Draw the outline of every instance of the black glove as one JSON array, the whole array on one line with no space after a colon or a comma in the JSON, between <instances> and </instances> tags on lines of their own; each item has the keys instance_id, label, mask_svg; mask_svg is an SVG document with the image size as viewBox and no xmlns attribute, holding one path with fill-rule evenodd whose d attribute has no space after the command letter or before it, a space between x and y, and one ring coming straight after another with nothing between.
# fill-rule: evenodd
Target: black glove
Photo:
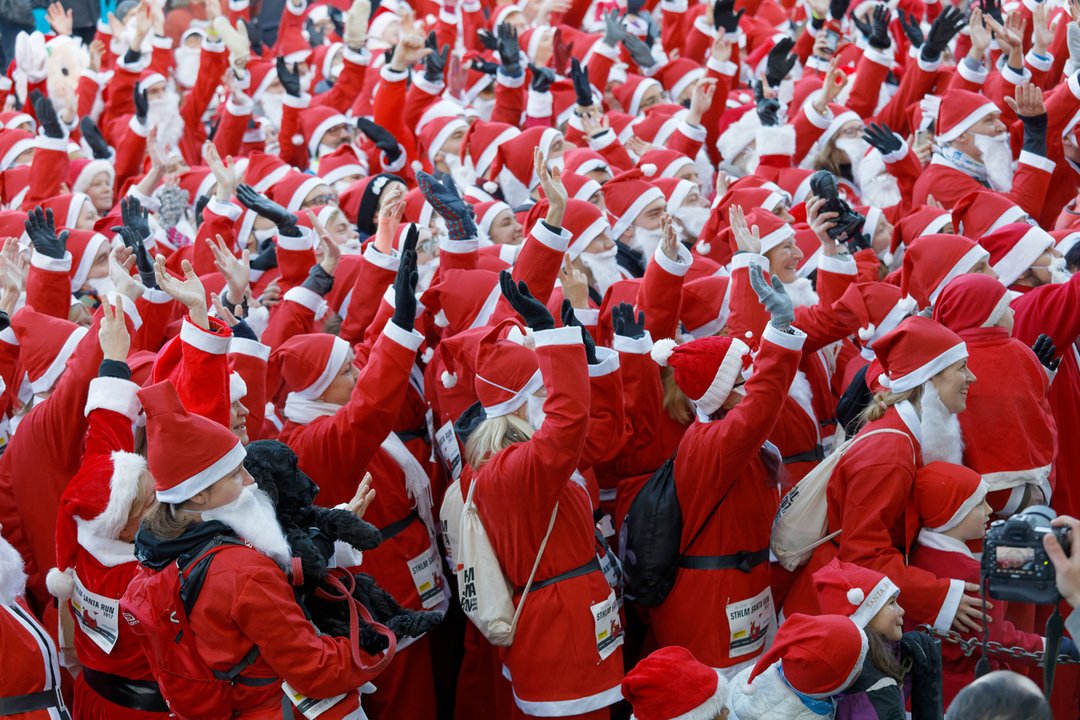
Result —
<instances>
[{"instance_id":1,"label":"black glove","mask_svg":"<svg viewBox=\"0 0 1080 720\"><path fill-rule=\"evenodd\" d=\"M940 640L920 632L906 632L901 639L901 660L910 659L912 663L910 675L911 679L911 690L910 694L911 716L913 720L923 720L940 719L943 715L942 665Z\"/></svg>"},{"instance_id":2,"label":"black glove","mask_svg":"<svg viewBox=\"0 0 1080 720\"><path fill-rule=\"evenodd\" d=\"M612 317L614 333L616 335L633 339L639 339L645 336L646 330L644 313L639 313L635 320L633 306L628 303L621 303L612 309Z\"/></svg>"},{"instance_id":3,"label":"black glove","mask_svg":"<svg viewBox=\"0 0 1080 720\"><path fill-rule=\"evenodd\" d=\"M122 226L113 226L112 231L120 235L125 245L133 251L140 278L144 286L148 288L157 288L153 262L145 246L145 241L152 235L148 220L148 211L142 207L137 198L133 197L126 197L121 200Z\"/></svg>"},{"instance_id":4,"label":"black glove","mask_svg":"<svg viewBox=\"0 0 1080 720\"><path fill-rule=\"evenodd\" d=\"M852 14L850 18L852 22L867 40L873 32L873 27L872 22L861 19L853 14Z\"/></svg>"},{"instance_id":5,"label":"black glove","mask_svg":"<svg viewBox=\"0 0 1080 720\"><path fill-rule=\"evenodd\" d=\"M780 125L778 114L780 109L780 105L779 101L773 98L765 97L763 90L763 83L757 82L753 85L756 109L756 112L763 127L771 127Z\"/></svg>"},{"instance_id":6,"label":"black glove","mask_svg":"<svg viewBox=\"0 0 1080 720\"><path fill-rule=\"evenodd\" d=\"M506 74L511 77L520 77L522 71L520 61L520 47L516 28L508 23L502 23L498 29L498 52L501 64Z\"/></svg>"},{"instance_id":7,"label":"black glove","mask_svg":"<svg viewBox=\"0 0 1080 720\"><path fill-rule=\"evenodd\" d=\"M857 251L868 249L872 247L872 239L869 233L857 232L845 241L849 254L854 255Z\"/></svg>"},{"instance_id":8,"label":"black glove","mask_svg":"<svg viewBox=\"0 0 1080 720\"><path fill-rule=\"evenodd\" d=\"M623 45L627 50L635 64L642 68L649 68L656 64L656 59L654 58L648 45L644 42L635 36L627 34L622 40Z\"/></svg>"},{"instance_id":9,"label":"black glove","mask_svg":"<svg viewBox=\"0 0 1080 720\"><path fill-rule=\"evenodd\" d=\"M203 212L207 205L210 199L210 195L201 195L196 201L194 208L194 213L196 221L196 226L202 225L202 218Z\"/></svg>"},{"instance_id":10,"label":"black glove","mask_svg":"<svg viewBox=\"0 0 1080 720\"><path fill-rule=\"evenodd\" d=\"M920 48L924 42L925 38L918 20L913 13L909 15L900 10L899 17L901 27L905 35L914 47Z\"/></svg>"},{"instance_id":11,"label":"black glove","mask_svg":"<svg viewBox=\"0 0 1080 720\"><path fill-rule=\"evenodd\" d=\"M391 319L394 324L410 333L414 328L417 305L415 293L418 277L416 269L416 246L418 239L418 230L416 224L411 224L408 228L402 250L400 262L394 284L395 305L393 314Z\"/></svg>"},{"instance_id":12,"label":"black glove","mask_svg":"<svg viewBox=\"0 0 1080 720\"><path fill-rule=\"evenodd\" d=\"M577 106L590 107L594 103L592 89L587 73L575 57L571 62L571 78L575 93Z\"/></svg>"},{"instance_id":13,"label":"black glove","mask_svg":"<svg viewBox=\"0 0 1080 720\"><path fill-rule=\"evenodd\" d=\"M493 52L498 51L499 45L499 39L487 29L479 29L477 32L477 36L482 46L486 49Z\"/></svg>"},{"instance_id":14,"label":"black glove","mask_svg":"<svg viewBox=\"0 0 1080 720\"><path fill-rule=\"evenodd\" d=\"M395 163L402 153L401 147L395 137L387 130L369 119L361 117L357 121L357 128L376 145L385 155L390 164Z\"/></svg>"},{"instance_id":15,"label":"black glove","mask_svg":"<svg viewBox=\"0 0 1080 720\"><path fill-rule=\"evenodd\" d=\"M137 84L133 89L133 97L135 116L138 122L145 126L149 107L149 102L147 98L145 90L140 90Z\"/></svg>"},{"instance_id":16,"label":"black glove","mask_svg":"<svg viewBox=\"0 0 1080 720\"><path fill-rule=\"evenodd\" d=\"M1032 349L1042 365L1051 371L1056 371L1060 363L1060 358L1056 358L1057 353L1057 349L1052 340L1047 334L1040 334L1033 345Z\"/></svg>"},{"instance_id":17,"label":"black glove","mask_svg":"<svg viewBox=\"0 0 1080 720\"><path fill-rule=\"evenodd\" d=\"M842 20L849 7L851 0L830 0L829 14L831 18L838 21Z\"/></svg>"},{"instance_id":18,"label":"black glove","mask_svg":"<svg viewBox=\"0 0 1080 720\"><path fill-rule=\"evenodd\" d=\"M94 159L109 159L113 157L113 153L112 149L102 136L95 122L88 116L82 118L80 122L80 129L83 138L91 149Z\"/></svg>"},{"instance_id":19,"label":"black glove","mask_svg":"<svg viewBox=\"0 0 1080 720\"><path fill-rule=\"evenodd\" d=\"M56 259L64 259L66 252L66 244L69 233L66 229L57 235L55 228L53 212L49 209L43 211L41 207L37 206L30 211L24 224L24 228L35 250L45 256Z\"/></svg>"},{"instance_id":20,"label":"black glove","mask_svg":"<svg viewBox=\"0 0 1080 720\"><path fill-rule=\"evenodd\" d=\"M444 78L444 70L450 49L450 45L444 45L441 51L439 50L435 32L431 31L428 36L425 45L433 50L428 56L424 58L424 76L425 80L431 83L443 82Z\"/></svg>"},{"instance_id":21,"label":"black glove","mask_svg":"<svg viewBox=\"0 0 1080 720\"><path fill-rule=\"evenodd\" d=\"M546 93L550 91L550 87L556 81L556 74L552 69L537 66L530 62L529 66L532 76L530 87L534 91L540 93Z\"/></svg>"},{"instance_id":22,"label":"black glove","mask_svg":"<svg viewBox=\"0 0 1080 720\"><path fill-rule=\"evenodd\" d=\"M521 317L527 326L535 331L555 329L555 320L545 305L532 296L524 280L515 284L509 271L502 270L499 277L501 291L511 306Z\"/></svg>"},{"instance_id":23,"label":"black glove","mask_svg":"<svg viewBox=\"0 0 1080 720\"><path fill-rule=\"evenodd\" d=\"M500 65L494 62L486 60L481 57L474 57L471 62L472 69L485 74L492 75L496 74Z\"/></svg>"},{"instance_id":24,"label":"black glove","mask_svg":"<svg viewBox=\"0 0 1080 720\"><path fill-rule=\"evenodd\" d=\"M734 0L715 0L713 7L713 22L714 28L718 31L722 28L725 33L733 33L737 31L739 21L746 9L741 9L737 12L734 11Z\"/></svg>"},{"instance_id":25,"label":"black glove","mask_svg":"<svg viewBox=\"0 0 1080 720\"><path fill-rule=\"evenodd\" d=\"M46 137L56 139L64 139L64 131L53 103L39 90L35 89L30 93L30 97L38 123Z\"/></svg>"},{"instance_id":26,"label":"black glove","mask_svg":"<svg viewBox=\"0 0 1080 720\"><path fill-rule=\"evenodd\" d=\"M293 214L280 205L254 190L250 185L240 184L236 191L236 197L244 206L271 221L277 226L281 234L291 237L298 237L302 235L296 225L297 219Z\"/></svg>"},{"instance_id":27,"label":"black glove","mask_svg":"<svg viewBox=\"0 0 1080 720\"><path fill-rule=\"evenodd\" d=\"M570 300L564 298L561 307L561 313L563 325L567 327L572 327L576 326L581 328L587 361L588 365L599 365L599 361L596 354L596 347L595 342L591 335L577 318Z\"/></svg>"},{"instance_id":28,"label":"black glove","mask_svg":"<svg viewBox=\"0 0 1080 720\"><path fill-rule=\"evenodd\" d=\"M278 78L286 92L289 96L298 98L301 96L300 75L298 64L294 63L291 71L287 66L284 57L279 56L276 61L276 70Z\"/></svg>"},{"instance_id":29,"label":"black glove","mask_svg":"<svg viewBox=\"0 0 1080 720\"><path fill-rule=\"evenodd\" d=\"M797 61L797 56L792 51L795 42L789 37L781 38L768 54L766 63L765 78L771 88L777 88L792 69Z\"/></svg>"},{"instance_id":30,"label":"black glove","mask_svg":"<svg viewBox=\"0 0 1080 720\"><path fill-rule=\"evenodd\" d=\"M872 31L868 38L868 44L873 47L879 50L887 50L891 45L891 38L888 32L888 27L891 20L891 15L887 5L879 4L873 9L872 18Z\"/></svg>"},{"instance_id":31,"label":"black glove","mask_svg":"<svg viewBox=\"0 0 1080 720\"><path fill-rule=\"evenodd\" d=\"M981 0L981 4L984 15L992 17L999 23L1003 24L1004 22L1002 10L1002 3L998 0Z\"/></svg>"},{"instance_id":32,"label":"black glove","mask_svg":"<svg viewBox=\"0 0 1080 720\"><path fill-rule=\"evenodd\" d=\"M967 24L964 14L955 7L947 6L934 21L921 50L921 58L928 62L935 62L940 58L942 53L949 43L963 28Z\"/></svg>"},{"instance_id":33,"label":"black glove","mask_svg":"<svg viewBox=\"0 0 1080 720\"><path fill-rule=\"evenodd\" d=\"M265 241L259 250L258 254L251 258L250 263L250 267L255 270L266 271L277 268L276 245L272 238Z\"/></svg>"},{"instance_id":34,"label":"black glove","mask_svg":"<svg viewBox=\"0 0 1080 720\"><path fill-rule=\"evenodd\" d=\"M898 151L903 147L903 140L898 136L884 123L869 123L864 127L863 138L867 143L881 152L881 154L886 156Z\"/></svg>"},{"instance_id":35,"label":"black glove","mask_svg":"<svg viewBox=\"0 0 1080 720\"><path fill-rule=\"evenodd\" d=\"M7 329L10 325L10 319L8 315L5 311L0 310L0 331Z\"/></svg>"},{"instance_id":36,"label":"black glove","mask_svg":"<svg viewBox=\"0 0 1080 720\"><path fill-rule=\"evenodd\" d=\"M627 14L630 15L638 16L645 4L645 0L627 0Z\"/></svg>"},{"instance_id":37,"label":"black glove","mask_svg":"<svg viewBox=\"0 0 1080 720\"><path fill-rule=\"evenodd\" d=\"M305 21L305 30L308 36L308 42L313 48L324 44L324 35L318 28L310 17Z\"/></svg>"},{"instance_id":38,"label":"black glove","mask_svg":"<svg viewBox=\"0 0 1080 720\"><path fill-rule=\"evenodd\" d=\"M322 297L323 297L331 291L333 286L334 277L327 272L320 264L315 264L310 268L308 276L300 285Z\"/></svg>"},{"instance_id":39,"label":"black glove","mask_svg":"<svg viewBox=\"0 0 1080 720\"><path fill-rule=\"evenodd\" d=\"M477 233L471 208L459 195L451 177L447 175L441 183L431 175L421 171L416 174L418 186L425 198L439 215L447 224L450 240L466 240L476 237Z\"/></svg>"},{"instance_id":40,"label":"black glove","mask_svg":"<svg viewBox=\"0 0 1080 720\"><path fill-rule=\"evenodd\" d=\"M254 18L243 22L249 40L251 52L260 57L263 53L262 34L258 18Z\"/></svg>"}]
</instances>

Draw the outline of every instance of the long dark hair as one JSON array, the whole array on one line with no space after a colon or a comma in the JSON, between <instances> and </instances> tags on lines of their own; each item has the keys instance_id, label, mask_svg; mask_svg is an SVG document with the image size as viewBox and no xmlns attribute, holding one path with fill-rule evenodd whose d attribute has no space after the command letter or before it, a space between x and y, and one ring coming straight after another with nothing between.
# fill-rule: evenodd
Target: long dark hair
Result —
<instances>
[{"instance_id":1,"label":"long dark hair","mask_svg":"<svg viewBox=\"0 0 1080 720\"><path fill-rule=\"evenodd\" d=\"M887 640L880 633L867 629L866 634L868 641L868 648L867 659L879 670L899 683L902 683L905 672L893 649L892 644Z\"/></svg>"}]
</instances>

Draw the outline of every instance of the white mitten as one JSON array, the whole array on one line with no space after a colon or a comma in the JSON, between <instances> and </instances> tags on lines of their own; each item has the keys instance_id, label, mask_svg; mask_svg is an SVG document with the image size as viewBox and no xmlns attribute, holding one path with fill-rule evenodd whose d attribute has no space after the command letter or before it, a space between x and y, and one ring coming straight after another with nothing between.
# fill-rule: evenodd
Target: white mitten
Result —
<instances>
[{"instance_id":1,"label":"white mitten","mask_svg":"<svg viewBox=\"0 0 1080 720\"><path fill-rule=\"evenodd\" d=\"M343 39L347 47L360 48L365 43L371 8L370 0L355 0L346 15L345 24L345 35Z\"/></svg>"},{"instance_id":2,"label":"white mitten","mask_svg":"<svg viewBox=\"0 0 1080 720\"><path fill-rule=\"evenodd\" d=\"M47 75L46 65L48 56L46 48L44 35L38 30L28 35L24 31L18 34L15 45L16 69L22 72L30 83L36 83L45 79Z\"/></svg>"},{"instance_id":3,"label":"white mitten","mask_svg":"<svg viewBox=\"0 0 1080 720\"><path fill-rule=\"evenodd\" d=\"M250 41L246 32L241 29L234 28L225 16L220 16L215 19L213 24L229 51L231 66L242 66L250 57Z\"/></svg>"}]
</instances>

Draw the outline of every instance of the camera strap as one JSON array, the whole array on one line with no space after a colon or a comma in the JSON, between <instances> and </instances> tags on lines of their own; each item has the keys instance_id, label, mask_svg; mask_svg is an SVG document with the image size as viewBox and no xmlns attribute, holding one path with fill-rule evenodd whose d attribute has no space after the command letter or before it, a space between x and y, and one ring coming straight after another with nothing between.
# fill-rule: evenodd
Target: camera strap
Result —
<instances>
[{"instance_id":1,"label":"camera strap","mask_svg":"<svg viewBox=\"0 0 1080 720\"><path fill-rule=\"evenodd\" d=\"M1047 620L1045 637L1044 660L1044 694L1048 701L1052 692L1060 643L1064 628L1064 621L1059 611L1059 607L1056 603L1052 613Z\"/></svg>"},{"instance_id":2,"label":"camera strap","mask_svg":"<svg viewBox=\"0 0 1080 720\"><path fill-rule=\"evenodd\" d=\"M983 577L980 583L980 596L982 603L981 609L983 634L981 646L981 656L976 665L975 672L975 677L979 678L991 672L992 668L988 658L989 624L986 607L989 579L988 577Z\"/></svg>"}]
</instances>

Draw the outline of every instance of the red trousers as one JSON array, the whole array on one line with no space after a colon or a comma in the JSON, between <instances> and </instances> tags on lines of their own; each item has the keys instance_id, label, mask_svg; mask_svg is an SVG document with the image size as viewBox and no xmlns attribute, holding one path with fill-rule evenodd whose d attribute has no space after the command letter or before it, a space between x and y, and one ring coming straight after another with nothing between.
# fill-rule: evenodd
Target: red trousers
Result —
<instances>
[{"instance_id":1,"label":"red trousers","mask_svg":"<svg viewBox=\"0 0 1080 720\"><path fill-rule=\"evenodd\" d=\"M386 669L372 681L378 690L370 695L363 695L361 701L363 709L371 720L434 720L436 713L435 692L430 641L428 637L423 637L396 654Z\"/></svg>"}]
</instances>

